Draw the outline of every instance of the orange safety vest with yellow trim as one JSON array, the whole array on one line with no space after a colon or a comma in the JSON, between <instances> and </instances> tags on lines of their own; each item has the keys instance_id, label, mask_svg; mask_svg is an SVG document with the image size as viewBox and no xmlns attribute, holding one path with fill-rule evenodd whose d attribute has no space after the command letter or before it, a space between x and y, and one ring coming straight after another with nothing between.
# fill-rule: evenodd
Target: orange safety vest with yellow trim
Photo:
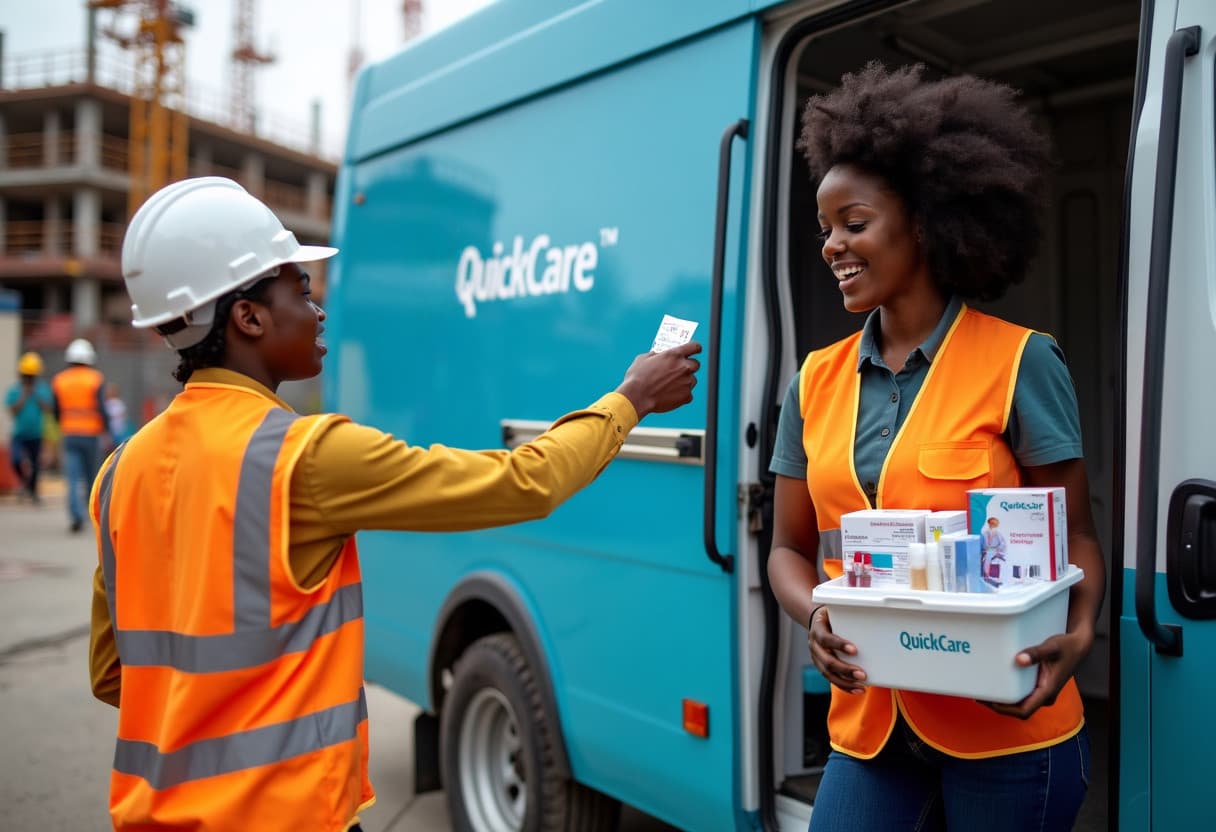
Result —
<instances>
[{"instance_id":1,"label":"orange safety vest with yellow trim","mask_svg":"<svg viewBox=\"0 0 1216 832\"><path fill-rule=\"evenodd\" d=\"M121 701L109 807L115 830L170 828L209 830L260 829L346 831L360 810L375 800L367 773L367 713L363 682L364 633L359 562L353 538L349 539L325 580L306 590L294 580L288 556L290 482L298 457L321 428L341 416L297 416L255 391L222 384L189 384L168 409L112 454L101 471L91 501L106 592L121 668Z\"/></svg>"},{"instance_id":2,"label":"orange safety vest with yellow trim","mask_svg":"<svg viewBox=\"0 0 1216 832\"><path fill-rule=\"evenodd\" d=\"M924 382L888 452L878 483L876 508L965 509L968 489L1017 486L1023 480L1012 451L1004 439L1022 353L1031 331L963 306L931 363ZM941 751L960 758L992 757L1050 746L1077 733L1083 725L1082 704L1074 680L1069 680L1054 705L1042 707L1026 720L1000 715L971 699L870 687L861 695L847 694L833 686L828 722L832 748L865 760L877 755L888 740L899 712L924 741ZM807 477L820 533L839 529L841 514L870 507L852 462L860 396L859 333L807 356L800 377L800 408L804 421L803 440L809 462ZM840 575L839 561L824 567L833 577Z\"/></svg>"},{"instance_id":3,"label":"orange safety vest with yellow trim","mask_svg":"<svg viewBox=\"0 0 1216 832\"><path fill-rule=\"evenodd\" d=\"M59 408L59 420L61 432L66 435L98 436L106 431L100 403L100 390L104 382L104 375L94 368L86 366L71 366L54 376L52 386Z\"/></svg>"}]
</instances>

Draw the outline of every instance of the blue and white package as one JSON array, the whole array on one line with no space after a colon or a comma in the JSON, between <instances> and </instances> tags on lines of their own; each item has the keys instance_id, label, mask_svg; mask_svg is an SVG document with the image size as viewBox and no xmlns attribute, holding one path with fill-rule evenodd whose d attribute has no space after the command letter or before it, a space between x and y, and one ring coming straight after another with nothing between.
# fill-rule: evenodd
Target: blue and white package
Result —
<instances>
[{"instance_id":1,"label":"blue and white package","mask_svg":"<svg viewBox=\"0 0 1216 832\"><path fill-rule=\"evenodd\" d=\"M1014 585L1045 580L1058 580L1067 570L1067 517L1064 487L1045 488L1006 488L978 489L969 491L969 526L971 533L981 536L982 541L981 572L985 580L997 586Z\"/></svg>"},{"instance_id":2,"label":"blue and white package","mask_svg":"<svg viewBox=\"0 0 1216 832\"><path fill-rule=\"evenodd\" d=\"M953 534L941 537L943 564L952 563L953 567L952 578L947 579L946 587L948 591L982 594L996 591L996 586L984 579L982 572L980 536L970 534Z\"/></svg>"}]
</instances>

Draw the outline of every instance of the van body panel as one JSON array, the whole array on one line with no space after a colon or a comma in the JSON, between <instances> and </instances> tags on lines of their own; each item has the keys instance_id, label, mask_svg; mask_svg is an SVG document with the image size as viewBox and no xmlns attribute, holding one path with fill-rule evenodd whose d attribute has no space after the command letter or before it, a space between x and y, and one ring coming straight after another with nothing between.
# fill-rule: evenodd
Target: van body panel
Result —
<instances>
[{"instance_id":1,"label":"van body panel","mask_svg":"<svg viewBox=\"0 0 1216 832\"><path fill-rule=\"evenodd\" d=\"M694 3L650 2L646 0L590 0L578 4L563 0L533 0L529 2L498 2L484 8L457 27L450 27L424 39L362 72L360 82L363 105L357 117L358 127L346 149L352 162L543 92L748 15L754 8L773 4L751 0L700 0Z\"/></svg>"},{"instance_id":2,"label":"van body panel","mask_svg":"<svg viewBox=\"0 0 1216 832\"><path fill-rule=\"evenodd\" d=\"M648 350L663 313L698 321L697 340L707 342L720 139L726 128L751 114L758 33L755 18L746 18L638 59L417 141L392 141L394 149L345 167L338 221L345 253L331 281L327 333L338 372L324 382L334 408L417 444L502 449L502 420L550 420L596 399L619 383L632 355ZM574 778L686 829L734 829L736 779L734 576L707 559L702 540L704 467L621 458L547 520L487 531L437 535L361 534L368 638L367 676L431 708L426 658L441 604L463 576L479 570L502 574L526 600L549 666ZM737 140L731 166L721 336L717 537L726 552L736 536L738 341L748 179L746 146ZM645 427L703 430L707 403L700 395L690 406L646 418ZM710 722L708 739L686 733L681 719L684 698L707 704Z\"/></svg>"},{"instance_id":3,"label":"van body panel","mask_svg":"<svg viewBox=\"0 0 1216 832\"><path fill-rule=\"evenodd\" d=\"M770 361L781 365L782 388L806 351L798 338L838 338L836 305L806 291L818 253L790 241L808 217L789 197L791 180L805 172L792 146L798 97L832 82L815 70L888 53L898 34L946 33L943 43L978 49L958 15L977 14L992 31L1022 10L1006 0L880 4L759 0L653 3L642 0L503 0L359 73L346 153L336 189L333 234L342 250L329 269L327 338L332 369L322 380L326 406L421 445L503 449L505 419L544 422L593 401L619 381L632 353L646 350L663 313L698 321L697 341L720 337L715 542L736 564L729 573L707 559L702 539L704 467L620 458L548 519L480 532L359 535L366 579L367 677L434 711L431 659L445 599L472 574L492 575L512 588L545 659L573 777L683 829L760 829L773 813L781 829L806 829L818 765L808 761L807 691L798 681L805 660L805 631L782 616L778 628L774 742L765 745L759 678L766 638L759 538L747 518L763 520L763 498L746 496L765 460L764 435L776 403L753 401ZM1206 816L1204 752L1216 743L1216 726L1205 707L1216 694L1216 621L1193 618L1173 606L1166 572L1170 498L1179 482L1216 477L1216 450L1207 427L1216 404L1211 368L1216 336L1216 5L1207 0L1145 0L1149 53L1128 171L1127 286L1112 280L1116 158L1096 153L1090 169L1076 147L1125 136L1130 80L1109 72L1097 82L1038 93L1039 111L1074 152L1053 179L1064 207L1045 227L1045 253L995 313L1062 336L1077 386L1100 533L1113 536L1117 597L1108 598L1117 638L1115 829L1195 829ZM1201 27L1201 49L1185 68L1166 336L1153 583L1157 617L1185 632L1183 655L1163 656L1144 637L1136 617L1137 518L1148 284L1165 43L1180 26ZM751 119L751 133L730 143L721 327L711 334L709 320L720 141L739 119ZM858 12L856 21L832 14L810 41L810 59L795 50L787 89L768 89L767 78L778 34L830 6ZM1070 42L1083 69L1085 35L1034 40L1061 21L1037 20L1001 43L992 65L1044 62ZM643 426L699 432L707 426L706 366L692 405L647 418ZM1126 53L1130 22L1094 1L1063 22L1094 21ZM696 739L680 723L685 698L709 705L710 736ZM771 137L754 122L780 96L791 115ZM758 250L771 231L781 264L772 276ZM763 308L762 281L778 281L779 315ZM1112 309L1125 288L1126 328L1120 344ZM772 153L790 154L773 183L763 170ZM761 782L761 754L773 755L778 780ZM1106 440L1114 411L1121 412L1122 442ZM769 328L782 331L779 355L769 355ZM768 219L762 207L775 187L780 208ZM802 325L788 307L806 306ZM1024 56L1010 45L1025 35Z\"/></svg>"}]
</instances>

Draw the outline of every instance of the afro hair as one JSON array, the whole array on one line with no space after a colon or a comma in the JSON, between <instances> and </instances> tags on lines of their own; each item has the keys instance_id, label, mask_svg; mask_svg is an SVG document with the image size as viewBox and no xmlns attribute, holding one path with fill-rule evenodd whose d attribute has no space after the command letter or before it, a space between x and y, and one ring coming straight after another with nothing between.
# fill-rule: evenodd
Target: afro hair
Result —
<instances>
[{"instance_id":1,"label":"afro hair","mask_svg":"<svg viewBox=\"0 0 1216 832\"><path fill-rule=\"evenodd\" d=\"M931 81L923 80L924 66L914 65L891 71L873 61L858 72L844 75L838 90L810 97L803 114L799 143L816 183L836 165L852 165L884 180L904 202L920 232L933 278L946 292L981 300L999 299L1009 285L1021 281L1038 247L1044 174L1049 164L1050 144L1017 100L1018 93L1008 86L966 75Z\"/></svg>"}]
</instances>

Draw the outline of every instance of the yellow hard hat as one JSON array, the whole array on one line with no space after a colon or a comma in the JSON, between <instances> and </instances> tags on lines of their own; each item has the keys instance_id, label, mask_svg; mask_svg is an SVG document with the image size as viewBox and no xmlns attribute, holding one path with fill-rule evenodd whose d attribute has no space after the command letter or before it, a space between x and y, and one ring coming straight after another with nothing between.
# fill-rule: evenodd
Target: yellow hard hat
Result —
<instances>
[{"instance_id":1,"label":"yellow hard hat","mask_svg":"<svg viewBox=\"0 0 1216 832\"><path fill-rule=\"evenodd\" d=\"M37 376L42 374L44 368L42 360L38 354L34 352L26 352L20 358L18 364L18 373L22 375Z\"/></svg>"}]
</instances>

